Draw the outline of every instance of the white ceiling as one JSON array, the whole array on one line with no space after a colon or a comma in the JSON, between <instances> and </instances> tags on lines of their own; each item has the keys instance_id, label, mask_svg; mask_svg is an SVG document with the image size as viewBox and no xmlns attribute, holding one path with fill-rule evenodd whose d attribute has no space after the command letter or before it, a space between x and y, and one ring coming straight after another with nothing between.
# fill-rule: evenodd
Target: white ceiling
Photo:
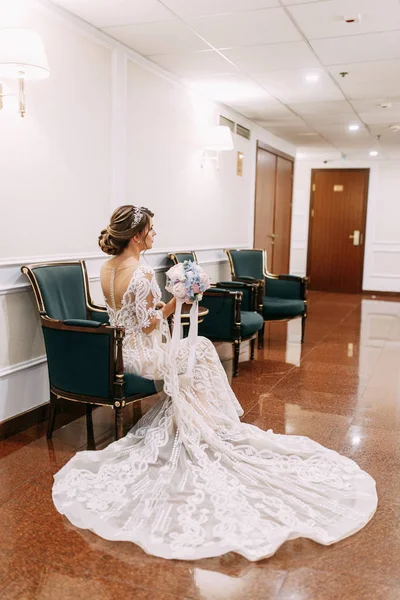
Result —
<instances>
[{"instance_id":1,"label":"white ceiling","mask_svg":"<svg viewBox=\"0 0 400 600\"><path fill-rule=\"evenodd\" d=\"M352 158L365 158L371 149L377 149L381 158L400 158L400 133L393 133L389 127L400 122L400 0L53 0L65 8L181 78L210 97L226 104L276 134L296 144L302 153L318 149L329 152L339 151ZM348 124L360 124L359 132L349 132ZM310 82L305 79L308 74L318 75L318 81ZM346 23L344 17L356 17L356 23Z\"/></svg>"}]
</instances>

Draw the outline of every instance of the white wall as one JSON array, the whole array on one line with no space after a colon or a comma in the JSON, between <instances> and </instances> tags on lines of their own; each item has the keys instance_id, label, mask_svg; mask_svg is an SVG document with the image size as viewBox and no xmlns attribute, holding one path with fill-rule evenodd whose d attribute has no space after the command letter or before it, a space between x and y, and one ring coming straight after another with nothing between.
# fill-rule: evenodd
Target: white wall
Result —
<instances>
[{"instance_id":1,"label":"white wall","mask_svg":"<svg viewBox=\"0 0 400 600\"><path fill-rule=\"evenodd\" d=\"M128 201L148 206L156 213L157 247L171 250L192 248L250 246L253 240L255 165L256 144L257 138L283 146L290 152L294 151L293 147L277 139L268 139L268 133L226 108L217 106L196 93L172 81L145 70L130 61L128 67ZM251 141L234 134L235 151L220 152L220 166L218 171L214 162L208 160L201 169L203 134L218 121L220 113L252 129ZM237 176L236 171L237 150L244 154L243 176Z\"/></svg>"},{"instance_id":2,"label":"white wall","mask_svg":"<svg viewBox=\"0 0 400 600\"><path fill-rule=\"evenodd\" d=\"M334 168L370 168L370 175L366 234L365 243L365 256L363 290L400 292L400 204L399 200L400 186L400 161L379 160L373 161L333 161L324 166L323 161L309 161L300 159L296 161L294 179L292 236L291 243L291 273L301 275L306 275L311 176L311 169Z\"/></svg>"},{"instance_id":3,"label":"white wall","mask_svg":"<svg viewBox=\"0 0 400 600\"><path fill-rule=\"evenodd\" d=\"M1 26L16 24L34 29L41 35L46 48L52 77L40 82L28 82L26 86L27 115L22 120L13 104L0 111L0 173L1 189L0 222L9 226L2 228L0 239L0 260L9 258L63 254L79 251L96 251L96 235L109 211L110 181L111 99L111 50L89 39L78 31L66 26L59 16L36 2L15 0L21 11L17 17L15 5L7 20L5 5L13 6L14 0L2 2Z\"/></svg>"},{"instance_id":4,"label":"white wall","mask_svg":"<svg viewBox=\"0 0 400 600\"><path fill-rule=\"evenodd\" d=\"M27 85L27 116L21 120L14 105L0 111L0 176L1 188L0 221L3 225L0 240L0 422L48 401L48 388L44 347L35 303L26 279L20 272L21 265L32 262L86 258L94 296L100 301L99 270L105 256L97 249L97 237L114 207L128 202L148 206L156 213L158 234L156 248L145 259L162 274L166 250L194 248L213 280L229 277L226 258L220 249L226 246L248 246L252 245L256 139L261 140L289 154L294 154L295 148L231 111L195 94L162 70L81 21L69 15L46 0L2 0L0 7L0 26L21 26L35 29L43 37L52 75L48 80ZM235 151L222 155L219 172L211 162L201 170L202 132L216 123L220 113L251 128L251 142L235 136ZM236 176L236 149L244 153L244 177Z\"/></svg>"},{"instance_id":5,"label":"white wall","mask_svg":"<svg viewBox=\"0 0 400 600\"><path fill-rule=\"evenodd\" d=\"M0 240L0 421L48 401L48 387L43 342L36 306L31 291L27 292L26 280L20 273L21 264L47 259L52 260L70 256L85 257L98 253L96 238L109 213L111 181L111 72L112 48L98 42L78 29L71 26L56 12L32 0L3 0L0 5L0 25L32 28L40 34L46 47L51 73L51 78L36 83L28 82L26 86L27 113L24 119L19 116L14 98L5 98L4 107L0 112L0 179L1 185L0 218L2 229ZM7 83L8 91L14 91L12 83Z\"/></svg>"}]
</instances>

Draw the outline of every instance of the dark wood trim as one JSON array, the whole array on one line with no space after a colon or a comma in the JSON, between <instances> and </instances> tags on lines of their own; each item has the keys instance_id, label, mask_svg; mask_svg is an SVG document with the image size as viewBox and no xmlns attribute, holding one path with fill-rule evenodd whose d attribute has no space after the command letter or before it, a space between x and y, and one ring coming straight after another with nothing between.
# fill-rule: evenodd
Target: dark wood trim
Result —
<instances>
[{"instance_id":1,"label":"dark wood trim","mask_svg":"<svg viewBox=\"0 0 400 600\"><path fill-rule=\"evenodd\" d=\"M49 418L50 408L50 403L46 403L14 416L0 423L0 440L6 439L14 435L22 433L26 430L43 422ZM56 429L57 429L85 415L85 405L78 403L73 403L59 398L57 405L59 412L56 421Z\"/></svg>"},{"instance_id":2,"label":"dark wood trim","mask_svg":"<svg viewBox=\"0 0 400 600\"><path fill-rule=\"evenodd\" d=\"M366 232L367 214L369 190L370 174L370 168L352 168L348 169L344 168L334 168L332 169L311 169L310 195L309 216L308 238L307 243L307 266L306 277L309 278L311 270L311 244L313 229L313 224L312 211L314 207L314 193L313 188L315 181L315 176L316 172L337 171L367 172L367 178L364 196L363 213L363 225L364 235L362 247L362 260L360 286L359 293L363 293L362 286L364 273L366 240ZM312 286L312 281L310 281L310 286Z\"/></svg>"},{"instance_id":3,"label":"dark wood trim","mask_svg":"<svg viewBox=\"0 0 400 600\"><path fill-rule=\"evenodd\" d=\"M267 151L280 157L288 160L294 163L295 161L295 157L291 155L285 153L273 147L258 140L257 141L257 149L260 148Z\"/></svg>"},{"instance_id":4,"label":"dark wood trim","mask_svg":"<svg viewBox=\"0 0 400 600\"><path fill-rule=\"evenodd\" d=\"M48 419L49 411L49 404L44 404L24 412L10 418L0 423L0 440L5 439L21 432Z\"/></svg>"},{"instance_id":5,"label":"dark wood trim","mask_svg":"<svg viewBox=\"0 0 400 600\"><path fill-rule=\"evenodd\" d=\"M91 320L91 312L100 312L107 313L106 305L100 305L93 301L90 291L90 284L87 270L85 260L80 261L82 271L84 284L85 298L87 313L87 319Z\"/></svg>"},{"instance_id":6,"label":"dark wood trim","mask_svg":"<svg viewBox=\"0 0 400 600\"><path fill-rule=\"evenodd\" d=\"M382 291L366 290L362 290L362 295L368 295L383 296L388 297L399 298L400 300L400 292Z\"/></svg>"}]
</instances>

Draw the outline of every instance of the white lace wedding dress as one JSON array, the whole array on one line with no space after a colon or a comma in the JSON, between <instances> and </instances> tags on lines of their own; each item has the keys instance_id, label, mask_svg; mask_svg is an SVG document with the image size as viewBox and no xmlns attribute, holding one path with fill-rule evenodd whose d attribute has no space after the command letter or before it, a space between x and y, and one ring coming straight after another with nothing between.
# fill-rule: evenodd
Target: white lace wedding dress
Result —
<instances>
[{"instance_id":1,"label":"white lace wedding dress","mask_svg":"<svg viewBox=\"0 0 400 600\"><path fill-rule=\"evenodd\" d=\"M91 530L105 539L130 541L142 547L147 553L170 559L200 559L235 551L253 562L270 556L287 540L304 536L327 546L356 532L368 522L376 510L377 498L374 480L351 460L305 437L275 434L240 422L239 417L243 412L231 388L213 345L206 338L198 338L193 379L185 375L188 353L187 340L182 341L175 368L170 359L168 326L155 307L161 296L153 270L140 266L134 273L119 310L109 309L111 324L126 327L124 351L125 369L148 378L165 381L163 396L125 437L111 444L105 450L78 452L55 476L53 497L56 508L77 527ZM160 318L157 328L149 335L143 332L155 314Z\"/></svg>"}]
</instances>

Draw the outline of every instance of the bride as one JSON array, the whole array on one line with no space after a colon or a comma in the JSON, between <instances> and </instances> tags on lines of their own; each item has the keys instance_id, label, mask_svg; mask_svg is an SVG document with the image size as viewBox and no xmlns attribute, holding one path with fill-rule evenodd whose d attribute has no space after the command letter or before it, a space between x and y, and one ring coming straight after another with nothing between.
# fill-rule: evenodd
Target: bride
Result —
<instances>
[{"instance_id":1,"label":"bride","mask_svg":"<svg viewBox=\"0 0 400 600\"><path fill-rule=\"evenodd\" d=\"M113 257L102 266L101 281L111 325L125 327L124 354L125 371L163 382L161 398L144 416L125 437L111 444L105 450L79 452L55 475L53 498L56 508L77 527L91 530L105 539L131 541L150 554L165 558L193 560L235 552L254 562L270 556L287 540L305 536L326 546L357 532L370 520L376 509L377 498L374 480L351 460L305 437L276 434L239 421L243 412L231 388L212 343L204 338L198 337L193 377L186 375L188 356L188 340L182 340L178 355L172 358L169 349L170 339L167 319L175 310L175 298L166 304L161 302L161 294L153 269L139 264L140 252L152 248L155 235L151 211L128 205L116 209L107 228L101 232L99 243L102 250Z\"/></svg>"}]
</instances>

